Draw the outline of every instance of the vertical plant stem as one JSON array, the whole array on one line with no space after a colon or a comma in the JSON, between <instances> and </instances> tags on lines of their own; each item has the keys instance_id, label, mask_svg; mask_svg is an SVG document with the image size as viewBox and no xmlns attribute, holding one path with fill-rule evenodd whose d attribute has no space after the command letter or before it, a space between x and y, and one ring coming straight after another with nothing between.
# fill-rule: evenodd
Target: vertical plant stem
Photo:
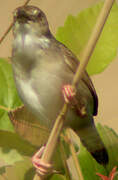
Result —
<instances>
[{"instance_id":1,"label":"vertical plant stem","mask_svg":"<svg viewBox=\"0 0 118 180\"><path fill-rule=\"evenodd\" d=\"M76 153L72 140L70 130L68 127L66 130L66 134L68 138L69 142L70 152L71 150L72 157L76 170L77 173L79 178L77 179L84 180L83 177L79 163Z\"/></svg>"},{"instance_id":2,"label":"vertical plant stem","mask_svg":"<svg viewBox=\"0 0 118 180\"><path fill-rule=\"evenodd\" d=\"M4 33L2 37L0 39L0 44L1 44L7 35L10 31L13 25L13 22L12 22Z\"/></svg>"},{"instance_id":3,"label":"vertical plant stem","mask_svg":"<svg viewBox=\"0 0 118 180\"><path fill-rule=\"evenodd\" d=\"M96 24L94 28L91 36L82 54L80 58L81 60L80 66L78 66L78 68L73 80L73 83L72 83L75 88L78 82L81 78L84 71L93 52L97 42L99 38L105 23L109 14L113 4L115 0L105 0L104 4L99 16L98 17Z\"/></svg>"},{"instance_id":4,"label":"vertical plant stem","mask_svg":"<svg viewBox=\"0 0 118 180\"><path fill-rule=\"evenodd\" d=\"M26 0L26 3L25 1L24 6L28 5L28 3L32 0Z\"/></svg>"},{"instance_id":5,"label":"vertical plant stem","mask_svg":"<svg viewBox=\"0 0 118 180\"><path fill-rule=\"evenodd\" d=\"M69 169L67 163L67 158L68 158L66 154L64 146L61 138L60 139L60 149L61 159L63 163L64 168L66 177L67 180L71 180L71 175L70 177Z\"/></svg>"}]
</instances>

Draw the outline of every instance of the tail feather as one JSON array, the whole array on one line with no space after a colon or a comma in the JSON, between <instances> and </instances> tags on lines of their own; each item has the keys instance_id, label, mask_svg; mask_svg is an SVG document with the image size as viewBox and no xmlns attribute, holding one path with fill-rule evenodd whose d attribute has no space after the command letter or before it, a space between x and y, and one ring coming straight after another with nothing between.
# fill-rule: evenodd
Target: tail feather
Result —
<instances>
[{"instance_id":1,"label":"tail feather","mask_svg":"<svg viewBox=\"0 0 118 180\"><path fill-rule=\"evenodd\" d=\"M100 137L94 124L94 123L93 119L91 124L87 126L82 128L82 129L78 131L78 135L79 135L81 141L86 148L96 160L99 163L105 165L107 164L109 160L107 151Z\"/></svg>"},{"instance_id":2,"label":"tail feather","mask_svg":"<svg viewBox=\"0 0 118 180\"><path fill-rule=\"evenodd\" d=\"M97 150L93 152L90 152L92 156L96 159L97 162L104 165L108 164L109 158L108 160L108 155L107 151L105 147L104 147L101 149Z\"/></svg>"}]
</instances>

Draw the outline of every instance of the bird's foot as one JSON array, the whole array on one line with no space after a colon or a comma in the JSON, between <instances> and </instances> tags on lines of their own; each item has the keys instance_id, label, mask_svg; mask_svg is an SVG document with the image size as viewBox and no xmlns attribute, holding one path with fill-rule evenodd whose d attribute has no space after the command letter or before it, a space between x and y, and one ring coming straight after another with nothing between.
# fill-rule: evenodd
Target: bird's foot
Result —
<instances>
[{"instance_id":1,"label":"bird's foot","mask_svg":"<svg viewBox=\"0 0 118 180\"><path fill-rule=\"evenodd\" d=\"M62 89L63 96L66 103L71 105L72 109L73 107L74 109L79 116L84 117L86 116L86 110L85 106L83 106L80 104L79 103L76 97L75 98L76 93L75 89L71 86L73 85L64 85Z\"/></svg>"},{"instance_id":2,"label":"bird's foot","mask_svg":"<svg viewBox=\"0 0 118 180\"><path fill-rule=\"evenodd\" d=\"M32 157L32 161L33 165L36 169L37 172L39 176L45 176L51 173L53 169L53 168L52 164L47 163L43 162L43 159L42 161L41 157L44 151L45 147L46 146L42 146L38 152Z\"/></svg>"},{"instance_id":3,"label":"bird's foot","mask_svg":"<svg viewBox=\"0 0 118 180\"><path fill-rule=\"evenodd\" d=\"M64 85L62 89L62 94L63 92L64 99L66 103L70 103L71 104L72 102L72 105L74 100L75 102L75 97L76 93L73 87L71 86L73 85Z\"/></svg>"}]
</instances>

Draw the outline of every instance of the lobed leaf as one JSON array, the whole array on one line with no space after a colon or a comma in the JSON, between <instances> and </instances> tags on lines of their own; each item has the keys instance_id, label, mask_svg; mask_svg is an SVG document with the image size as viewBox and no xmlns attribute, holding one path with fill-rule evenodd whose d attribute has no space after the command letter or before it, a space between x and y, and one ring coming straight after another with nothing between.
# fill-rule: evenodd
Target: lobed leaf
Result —
<instances>
[{"instance_id":1,"label":"lobed leaf","mask_svg":"<svg viewBox=\"0 0 118 180\"><path fill-rule=\"evenodd\" d=\"M71 49L74 54L79 58L81 52L83 51L86 44L92 32L94 26L97 20L97 18L100 12L103 5L103 2L99 2L98 4L91 7L80 12L76 17L71 15L68 16L63 27L59 27L56 34L56 38L63 43L70 49ZM118 40L118 30L117 32L118 26L118 6L115 2L105 25L102 33L91 58L87 67L87 70L90 75L102 72L111 62L115 57L117 52L118 43L117 38Z\"/></svg>"}]
</instances>

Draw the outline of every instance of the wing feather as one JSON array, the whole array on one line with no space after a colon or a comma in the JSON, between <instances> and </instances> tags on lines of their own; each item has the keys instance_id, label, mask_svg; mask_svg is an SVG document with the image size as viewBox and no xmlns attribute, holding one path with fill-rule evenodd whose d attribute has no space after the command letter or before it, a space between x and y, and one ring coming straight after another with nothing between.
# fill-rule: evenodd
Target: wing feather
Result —
<instances>
[{"instance_id":1,"label":"wing feather","mask_svg":"<svg viewBox=\"0 0 118 180\"><path fill-rule=\"evenodd\" d=\"M74 73L76 72L79 62L79 60L77 58L67 47L60 43L59 45L62 52L63 55L64 53L64 60L66 64L67 64L69 69ZM93 115L97 115L98 107L98 98L96 92L96 91L90 78L87 72L85 71L83 74L82 79L90 91L93 97L94 101L94 110Z\"/></svg>"}]
</instances>

